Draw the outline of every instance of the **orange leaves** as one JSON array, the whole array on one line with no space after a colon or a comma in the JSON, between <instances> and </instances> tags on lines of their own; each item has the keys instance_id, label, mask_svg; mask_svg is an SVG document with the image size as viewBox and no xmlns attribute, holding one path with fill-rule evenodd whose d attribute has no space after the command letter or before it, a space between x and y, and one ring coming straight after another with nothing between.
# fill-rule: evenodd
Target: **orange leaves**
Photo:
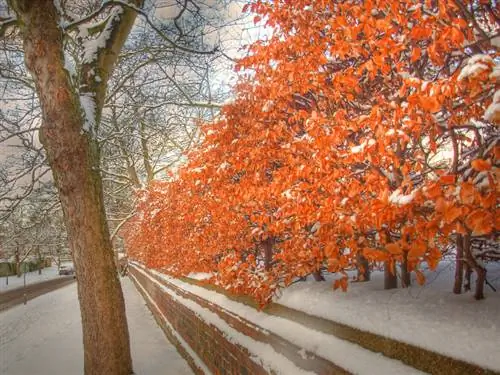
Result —
<instances>
[{"instance_id":1,"label":"orange leaves","mask_svg":"<svg viewBox=\"0 0 500 375\"><path fill-rule=\"evenodd\" d=\"M345 292L347 291L348 283L347 276L345 276L341 278L334 281L333 288L335 290L341 288L343 292Z\"/></svg>"},{"instance_id":2,"label":"orange leaves","mask_svg":"<svg viewBox=\"0 0 500 375\"><path fill-rule=\"evenodd\" d=\"M468 204L473 204L475 199L475 189L473 184L469 182L465 182L460 185L460 191L459 196L462 203L465 204L470 205Z\"/></svg>"},{"instance_id":3,"label":"orange leaves","mask_svg":"<svg viewBox=\"0 0 500 375\"><path fill-rule=\"evenodd\" d=\"M432 113L438 112L441 108L441 104L437 98L436 97L432 97L422 96L420 99L420 104L423 109Z\"/></svg>"},{"instance_id":4,"label":"orange leaves","mask_svg":"<svg viewBox=\"0 0 500 375\"><path fill-rule=\"evenodd\" d=\"M411 62L415 62L420 59L422 52L421 54L421 49L417 47L414 47L412 50L412 51L410 59Z\"/></svg>"},{"instance_id":5,"label":"orange leaves","mask_svg":"<svg viewBox=\"0 0 500 375\"><path fill-rule=\"evenodd\" d=\"M420 258L424 257L427 251L428 246L427 245L424 241L420 240L416 240L410 244L410 248L408 253L408 257L411 258Z\"/></svg>"},{"instance_id":6,"label":"orange leaves","mask_svg":"<svg viewBox=\"0 0 500 375\"><path fill-rule=\"evenodd\" d=\"M421 271L417 270L415 270L416 280L417 278L417 283L421 286L423 286L425 284L425 280L426 280L424 275Z\"/></svg>"},{"instance_id":7,"label":"orange leaves","mask_svg":"<svg viewBox=\"0 0 500 375\"><path fill-rule=\"evenodd\" d=\"M491 165L489 161L482 159L476 159L471 162L471 164L472 168L477 171L486 171L491 169Z\"/></svg>"},{"instance_id":8,"label":"orange leaves","mask_svg":"<svg viewBox=\"0 0 500 375\"><path fill-rule=\"evenodd\" d=\"M449 175L444 175L440 176L440 177L439 181L444 185L454 184L456 179L456 176L452 174L447 174Z\"/></svg>"},{"instance_id":9,"label":"orange leaves","mask_svg":"<svg viewBox=\"0 0 500 375\"><path fill-rule=\"evenodd\" d=\"M141 203L142 221L137 224L135 243L144 247L142 253L154 264L182 272L202 266L215 273L218 284L233 291L252 295L266 302L279 286L325 265L330 272L342 272L353 265L360 251L372 262L400 262L406 254L411 270L416 270L420 262L427 262L433 270L441 260L441 245L451 242L455 233L489 234L493 231L497 201L496 178L493 168L500 153L498 145L482 153L474 153L479 141L470 129L472 118L481 119L491 100L487 95L475 95L491 88L492 57L467 58L462 46L475 37L463 19L457 19L453 4L427 2L429 10L424 19L422 6L416 4L411 11L405 2L380 1L375 10L370 2L336 2L334 7L318 1L306 12L302 1L256 2L244 8L255 13L255 23L277 24L271 39L254 44L248 57L239 62L240 66L253 72L237 85L236 101L225 106L220 121L206 127L204 142L189 156L189 166L181 168L178 179L151 190L145 202ZM269 236L277 238L270 267L264 268L258 242ZM347 277L343 274L333 285L335 289L347 290ZM448 156L456 138L457 169ZM417 270L416 274L419 285L426 281L423 273ZM472 171L468 166L470 155L481 155L470 164ZM477 130L483 139L491 129ZM321 230L311 231L317 222Z\"/></svg>"},{"instance_id":10,"label":"orange leaves","mask_svg":"<svg viewBox=\"0 0 500 375\"><path fill-rule=\"evenodd\" d=\"M432 29L427 27L419 26L415 26L417 27L413 27L409 35L413 40L418 41L429 39L432 35Z\"/></svg>"},{"instance_id":11,"label":"orange leaves","mask_svg":"<svg viewBox=\"0 0 500 375\"><path fill-rule=\"evenodd\" d=\"M465 221L466 226L471 229L474 235L484 235L488 234L493 230L494 226L494 220L492 213L483 209L476 209L468 215Z\"/></svg>"},{"instance_id":12,"label":"orange leaves","mask_svg":"<svg viewBox=\"0 0 500 375\"><path fill-rule=\"evenodd\" d=\"M402 252L402 248L401 250L400 244L396 243L390 243L385 246L385 247L388 252L392 255L400 255Z\"/></svg>"},{"instance_id":13,"label":"orange leaves","mask_svg":"<svg viewBox=\"0 0 500 375\"><path fill-rule=\"evenodd\" d=\"M363 253L364 257L370 260L380 262L384 262L390 259L390 257L388 253L384 251L376 249L364 248Z\"/></svg>"}]
</instances>

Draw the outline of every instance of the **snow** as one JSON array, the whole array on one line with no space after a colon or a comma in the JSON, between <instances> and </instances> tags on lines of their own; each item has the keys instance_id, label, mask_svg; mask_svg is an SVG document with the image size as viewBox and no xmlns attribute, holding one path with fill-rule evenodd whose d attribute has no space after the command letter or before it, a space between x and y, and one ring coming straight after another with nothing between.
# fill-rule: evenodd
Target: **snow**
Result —
<instances>
[{"instance_id":1,"label":"snow","mask_svg":"<svg viewBox=\"0 0 500 375\"><path fill-rule=\"evenodd\" d=\"M222 307L234 313L267 331L273 332L296 345L320 356L354 373L375 375L380 374L420 374L421 372L407 366L398 361L386 358L378 354L337 338L331 335L311 329L293 321L264 313L246 305L234 301L219 293L197 286L186 283L157 272L152 271L154 274L175 285ZM300 374L297 369L289 368L290 364L270 346L244 339L240 342L241 336L230 327L226 327L226 323L220 319L217 315L189 300L185 301L169 289L150 277L156 283L167 293L192 310L199 314L201 318L212 324L214 324L226 334L229 339L246 347L252 353L262 358L262 349L266 352L264 359L270 366L275 366L276 373L291 374ZM145 275L149 277L144 271L138 270Z\"/></svg>"},{"instance_id":2,"label":"snow","mask_svg":"<svg viewBox=\"0 0 500 375\"><path fill-rule=\"evenodd\" d=\"M0 313L0 374L17 375L35 374L40 375L63 375L83 373L83 350L80 317L76 288L76 283L31 300L26 306L20 305ZM183 375L194 373L185 361L167 340L151 314L144 304L142 297L129 279L121 279L125 298L131 342L131 349L135 374L154 375L164 373L167 368L169 373Z\"/></svg>"},{"instance_id":3,"label":"snow","mask_svg":"<svg viewBox=\"0 0 500 375\"><path fill-rule=\"evenodd\" d=\"M72 77L76 77L77 75L77 74L74 61L71 58L66 52L64 55L64 67L68 72L71 78Z\"/></svg>"},{"instance_id":4,"label":"snow","mask_svg":"<svg viewBox=\"0 0 500 375\"><path fill-rule=\"evenodd\" d=\"M60 278L57 266L43 268L40 276L38 271L26 273L26 285L28 285L50 280ZM9 290L16 289L24 286L24 274L20 277L13 275L6 277L0 277L0 293L5 292ZM67 264L61 264L64 265L69 265ZM7 278L8 280L8 286L7 283Z\"/></svg>"},{"instance_id":5,"label":"snow","mask_svg":"<svg viewBox=\"0 0 500 375\"><path fill-rule=\"evenodd\" d=\"M491 56L483 54L478 54L471 57L463 68L458 77L459 82L460 81L470 77L474 77L478 75L482 72L489 69L489 64L493 63Z\"/></svg>"},{"instance_id":6,"label":"snow","mask_svg":"<svg viewBox=\"0 0 500 375\"><path fill-rule=\"evenodd\" d=\"M453 261L442 261L436 273L426 272L427 281L424 287L415 286L405 289L383 290L383 272L373 272L372 281L364 283L351 283L346 293L332 292L333 275L326 275L327 281L320 283L312 281L297 283L284 290L282 295L277 302L312 315L328 319L377 334L405 342L488 368L500 372L500 357L498 353L498 340L500 325L500 294L491 292L486 285L486 299L482 301L475 301L470 293L456 295L452 293L454 266ZM500 265L490 264L487 278L497 289L500 285Z\"/></svg>"},{"instance_id":7,"label":"snow","mask_svg":"<svg viewBox=\"0 0 500 375\"><path fill-rule=\"evenodd\" d=\"M492 103L489 105L484 114L484 118L485 120L493 122L496 116L497 117L498 117L498 113L500 113L500 90L497 90L494 95Z\"/></svg>"},{"instance_id":8,"label":"snow","mask_svg":"<svg viewBox=\"0 0 500 375\"><path fill-rule=\"evenodd\" d=\"M82 108L84 112L84 122L82 131L89 132L95 127L95 115L96 107L95 100L93 94L90 93L80 94L80 100Z\"/></svg>"},{"instance_id":9,"label":"snow","mask_svg":"<svg viewBox=\"0 0 500 375\"><path fill-rule=\"evenodd\" d=\"M91 63L96 60L98 55L98 51L106 47L106 44L112 33L113 28L113 24L115 20L119 20L120 16L123 12L123 7L119 6L114 8L110 16L104 29L97 38L93 39L88 39L83 41L83 52L82 63L85 64ZM84 38L88 38L88 28L83 26L79 28L79 37Z\"/></svg>"},{"instance_id":10,"label":"snow","mask_svg":"<svg viewBox=\"0 0 500 375\"><path fill-rule=\"evenodd\" d=\"M214 276L213 275L212 273L206 273L202 272L196 273L192 272L187 275L188 279L189 278L197 280L205 280L209 279Z\"/></svg>"},{"instance_id":11,"label":"snow","mask_svg":"<svg viewBox=\"0 0 500 375\"><path fill-rule=\"evenodd\" d=\"M406 205L411 203L415 197L416 190L412 191L410 194L406 195L402 194L401 190L398 188L391 194L389 198L389 202L390 202L397 205Z\"/></svg>"},{"instance_id":12,"label":"snow","mask_svg":"<svg viewBox=\"0 0 500 375\"><path fill-rule=\"evenodd\" d=\"M364 150L367 146L371 146L377 143L376 142L374 139L370 139L367 141L363 141L360 145L352 147L351 149L351 153L355 154L364 151Z\"/></svg>"}]
</instances>

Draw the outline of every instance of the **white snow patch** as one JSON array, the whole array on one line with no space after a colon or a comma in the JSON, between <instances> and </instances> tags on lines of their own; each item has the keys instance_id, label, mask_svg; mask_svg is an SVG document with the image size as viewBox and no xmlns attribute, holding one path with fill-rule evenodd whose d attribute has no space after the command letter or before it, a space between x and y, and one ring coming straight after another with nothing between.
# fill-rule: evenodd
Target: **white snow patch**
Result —
<instances>
[{"instance_id":1,"label":"white snow patch","mask_svg":"<svg viewBox=\"0 0 500 375\"><path fill-rule=\"evenodd\" d=\"M84 50L82 59L82 63L86 64L93 62L97 58L98 50L105 48L107 42L110 37L113 30L112 25L115 20L119 20L120 16L123 12L123 7L119 6L114 8L107 22L106 26L103 31L99 34L97 38L85 40L82 44L83 44ZM83 38L88 37L88 29L83 26L79 28L79 36Z\"/></svg>"},{"instance_id":2,"label":"white snow patch","mask_svg":"<svg viewBox=\"0 0 500 375\"><path fill-rule=\"evenodd\" d=\"M41 282L59 278L58 269L56 266L53 266L42 269L41 275L38 271L35 271L24 274L20 277L18 277L15 275L0 277L0 293L9 290L20 288L24 286L24 280L26 277L26 285L36 284Z\"/></svg>"},{"instance_id":3,"label":"white snow patch","mask_svg":"<svg viewBox=\"0 0 500 375\"><path fill-rule=\"evenodd\" d=\"M363 152L365 148L373 145L377 143L376 142L374 139L370 139L367 141L368 140L363 141L360 145L356 146L355 146L350 149L353 154L359 153Z\"/></svg>"},{"instance_id":4,"label":"white snow patch","mask_svg":"<svg viewBox=\"0 0 500 375\"><path fill-rule=\"evenodd\" d=\"M453 260L443 260L435 273L424 269L427 281L423 287L415 286L405 289L383 290L383 271L377 271L372 273L370 282L350 284L347 293L332 293L331 285L335 278L335 274L325 274L326 282L319 283L311 280L294 284L285 289L277 302L300 311L404 342L459 359L496 371L500 371L500 359L497 346L490 343L497 343L500 326L500 295L485 287L486 299L479 302L475 301L470 293L456 295L452 293L455 268ZM498 289L500 285L500 268L498 264L490 263L488 267L488 279ZM412 284L416 285L415 278L412 274ZM355 272L349 272L349 276L354 276Z\"/></svg>"},{"instance_id":5,"label":"white snow patch","mask_svg":"<svg viewBox=\"0 0 500 375\"><path fill-rule=\"evenodd\" d=\"M96 109L95 99L93 95L94 94L86 93L80 95L80 101L84 114L84 122L82 130L86 132L89 132L95 128L96 123L95 119Z\"/></svg>"},{"instance_id":6,"label":"white snow patch","mask_svg":"<svg viewBox=\"0 0 500 375\"><path fill-rule=\"evenodd\" d=\"M192 272L187 275L188 279L189 278L197 280L205 280L209 279L214 276L213 275L212 273L198 272L199 273L193 272Z\"/></svg>"},{"instance_id":7,"label":"white snow patch","mask_svg":"<svg viewBox=\"0 0 500 375\"><path fill-rule=\"evenodd\" d=\"M493 122L493 121L497 116L498 118L498 113L500 113L500 90L497 90L494 95L492 103L489 105L484 114L484 118L485 120Z\"/></svg>"},{"instance_id":8,"label":"white snow patch","mask_svg":"<svg viewBox=\"0 0 500 375\"><path fill-rule=\"evenodd\" d=\"M415 197L416 190L413 190L410 194L406 195L402 194L401 190L398 188L391 194L389 198L389 202L390 202L397 205L406 205L411 203Z\"/></svg>"},{"instance_id":9,"label":"white snow patch","mask_svg":"<svg viewBox=\"0 0 500 375\"><path fill-rule=\"evenodd\" d=\"M458 77L459 82L460 81L470 77L474 77L484 71L489 69L489 63L492 63L492 59L491 56L483 54L478 54L471 57L463 68Z\"/></svg>"}]
</instances>

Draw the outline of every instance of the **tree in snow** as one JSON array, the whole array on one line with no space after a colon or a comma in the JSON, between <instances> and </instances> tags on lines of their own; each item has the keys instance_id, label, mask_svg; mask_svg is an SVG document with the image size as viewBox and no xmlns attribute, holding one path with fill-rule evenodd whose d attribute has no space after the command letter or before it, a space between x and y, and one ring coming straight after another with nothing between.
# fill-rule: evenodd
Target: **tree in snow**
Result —
<instances>
[{"instance_id":1,"label":"tree in snow","mask_svg":"<svg viewBox=\"0 0 500 375\"><path fill-rule=\"evenodd\" d=\"M78 2L13 0L1 6L0 35L15 46L18 54L7 61L12 65L9 70L2 70L4 80L35 90L38 101L33 110L41 112L41 121L30 123L29 128L14 121L5 122L12 137L28 133L32 140L38 129L44 150L31 165L43 165L43 158L47 158L57 187L76 269L84 335L85 374L131 374L132 367L123 299L115 267L104 207L101 155L101 129L106 111L108 86L124 46L138 15L162 40L174 57L176 52L207 54L213 53L213 48L207 49L186 45L186 40L193 36L193 25L188 22L197 3L189 1L168 7L174 13L168 23L157 22L154 4L143 7L143 1ZM41 174L34 171L32 182L28 183L25 192L27 196ZM32 78L24 74L19 65L23 58ZM112 88L122 88L133 82L126 79ZM13 100L8 102L12 110L22 110L12 104ZM110 94L116 104L119 99ZM17 114L9 112L13 119Z\"/></svg>"},{"instance_id":2,"label":"tree in snow","mask_svg":"<svg viewBox=\"0 0 500 375\"><path fill-rule=\"evenodd\" d=\"M155 184L141 196L134 230L129 230L129 243L138 259L177 275L193 271L214 272L214 281L232 291L251 294L264 303L281 285L288 285L293 279L324 269L341 274L334 287L347 288L347 270L364 260L386 264L387 287L394 287L399 268L403 286L409 284L412 271L421 285L425 280L419 266L426 262L434 270L448 246L460 238L485 237L490 243L498 231L497 206L498 121L497 114L498 67L497 63L498 11L485 3L455 1L349 2L255 2L247 8L256 13L255 20L274 29L271 38L250 45L248 56L237 62L242 73L235 101L223 107L219 121L204 126L204 143L190 154L190 163L177 174L172 182ZM498 254L498 247L486 246L484 251L465 250L465 261L479 274L475 298L483 298L484 269L478 255Z\"/></svg>"}]
</instances>

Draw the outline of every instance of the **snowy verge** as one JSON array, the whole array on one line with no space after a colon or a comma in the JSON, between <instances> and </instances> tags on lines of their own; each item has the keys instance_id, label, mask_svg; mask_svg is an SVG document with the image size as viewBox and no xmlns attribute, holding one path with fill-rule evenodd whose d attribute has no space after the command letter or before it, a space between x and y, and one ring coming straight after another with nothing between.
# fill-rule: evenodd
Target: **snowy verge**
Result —
<instances>
[{"instance_id":1,"label":"snowy verge","mask_svg":"<svg viewBox=\"0 0 500 375\"><path fill-rule=\"evenodd\" d=\"M323 318L420 347L496 371L500 371L500 357L498 353L499 331L500 327L500 293L495 293L486 286L486 299L482 301L475 301L470 293L456 295L452 293L454 273L454 262L444 261L439 266L436 272L426 272L427 282L423 287L416 286L406 289L383 290L383 272L373 272L371 282L361 283L351 283L346 293L331 290L335 275L325 275L328 282L316 282L312 280L296 283L282 291L282 296L275 302L311 315ZM500 265L489 264L488 280L500 291Z\"/></svg>"},{"instance_id":2,"label":"snowy verge","mask_svg":"<svg viewBox=\"0 0 500 375\"><path fill-rule=\"evenodd\" d=\"M20 277L13 275L6 277L7 276L0 277L0 293L15 289L20 288L24 286L24 275L26 276L26 285L36 284L42 282L54 279L61 278L58 273L58 269L55 265L51 267L43 268L40 275L38 270L24 274Z\"/></svg>"}]
</instances>

